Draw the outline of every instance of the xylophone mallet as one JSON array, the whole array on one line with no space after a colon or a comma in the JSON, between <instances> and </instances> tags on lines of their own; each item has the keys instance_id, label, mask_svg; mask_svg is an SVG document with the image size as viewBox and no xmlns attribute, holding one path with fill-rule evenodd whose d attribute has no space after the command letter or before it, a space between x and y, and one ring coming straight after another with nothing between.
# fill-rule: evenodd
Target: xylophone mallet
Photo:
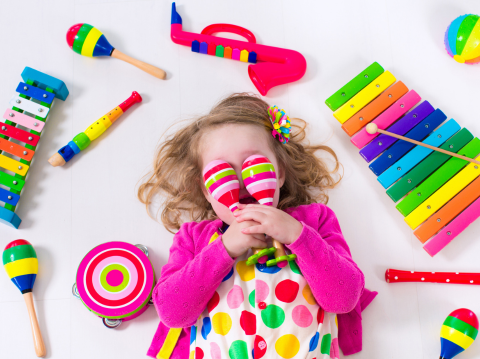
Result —
<instances>
[{"instance_id":1,"label":"xylophone mallet","mask_svg":"<svg viewBox=\"0 0 480 359\"><path fill-rule=\"evenodd\" d=\"M390 132L378 128L378 126L374 123L369 123L366 127L366 131L370 134L380 133L405 141L436 151L443 153L450 156L456 157L463 160L477 164L480 164L480 162L474 159L463 156L453 152L447 151L443 149L426 144L406 137Z\"/></svg>"}]
</instances>

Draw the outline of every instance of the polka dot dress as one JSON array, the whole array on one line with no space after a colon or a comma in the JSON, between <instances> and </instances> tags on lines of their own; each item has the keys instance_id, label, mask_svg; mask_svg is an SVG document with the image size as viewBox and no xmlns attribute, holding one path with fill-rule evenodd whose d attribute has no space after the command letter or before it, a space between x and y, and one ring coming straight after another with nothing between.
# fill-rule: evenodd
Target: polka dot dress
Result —
<instances>
[{"instance_id":1,"label":"polka dot dress","mask_svg":"<svg viewBox=\"0 0 480 359\"><path fill-rule=\"evenodd\" d=\"M339 358L338 341L338 326L335 314L326 312L318 306L308 285L295 262L290 262L285 268L267 267L263 263L247 267L246 260L251 253L247 253L237 259L233 268L224 279L208 303L207 307L191 330L191 340L190 359L229 359L292 358L318 359Z\"/></svg>"}]
</instances>

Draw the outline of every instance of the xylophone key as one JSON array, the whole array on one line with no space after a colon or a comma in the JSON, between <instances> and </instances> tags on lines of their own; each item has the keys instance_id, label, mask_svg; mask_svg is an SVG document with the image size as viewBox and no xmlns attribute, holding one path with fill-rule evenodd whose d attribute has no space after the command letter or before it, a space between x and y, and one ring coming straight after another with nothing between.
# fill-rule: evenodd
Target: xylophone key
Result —
<instances>
[{"instance_id":1,"label":"xylophone key","mask_svg":"<svg viewBox=\"0 0 480 359\"><path fill-rule=\"evenodd\" d=\"M19 195L6 190L2 188L0 188L0 201L1 201L12 206L16 206L20 198L20 196Z\"/></svg>"},{"instance_id":2,"label":"xylophone key","mask_svg":"<svg viewBox=\"0 0 480 359\"><path fill-rule=\"evenodd\" d=\"M416 145L405 141L397 141L393 146L388 149L380 156L376 160L370 164L369 168L378 176L384 172L388 168L393 165L396 161L402 157ZM437 109L429 116L408 132L405 136L418 141L421 141L446 119L446 115L439 109Z\"/></svg>"},{"instance_id":3,"label":"xylophone key","mask_svg":"<svg viewBox=\"0 0 480 359\"><path fill-rule=\"evenodd\" d=\"M12 211L0 206L0 222L13 228L18 228L21 222L21 219Z\"/></svg>"},{"instance_id":4,"label":"xylophone key","mask_svg":"<svg viewBox=\"0 0 480 359\"><path fill-rule=\"evenodd\" d=\"M448 155L437 151L434 152L412 169L407 175L402 178L386 191L387 193L395 203L403 197L449 159L452 158ZM475 137L465 128L464 128L443 144L440 148L453 152L457 152Z\"/></svg>"},{"instance_id":5,"label":"xylophone key","mask_svg":"<svg viewBox=\"0 0 480 359\"><path fill-rule=\"evenodd\" d=\"M2 167L7 170L15 173L23 177L25 176L28 171L29 167L28 165L24 164L4 155L0 155L0 167Z\"/></svg>"},{"instance_id":6,"label":"xylophone key","mask_svg":"<svg viewBox=\"0 0 480 359\"><path fill-rule=\"evenodd\" d=\"M377 78L371 83L358 93L341 107L333 113L334 117L342 124L345 122L359 111L396 81L396 78L388 71L386 71Z\"/></svg>"},{"instance_id":7,"label":"xylophone key","mask_svg":"<svg viewBox=\"0 0 480 359\"><path fill-rule=\"evenodd\" d=\"M42 132L45 122L16 111L12 109L7 109L3 116L4 119L15 123L28 128L37 132Z\"/></svg>"},{"instance_id":8,"label":"xylophone key","mask_svg":"<svg viewBox=\"0 0 480 359\"><path fill-rule=\"evenodd\" d=\"M435 110L427 100L408 113L402 118L388 128L388 131L396 134L403 135L432 113ZM366 146L358 153L368 162L372 161L374 159L399 139L385 134L381 134Z\"/></svg>"},{"instance_id":9,"label":"xylophone key","mask_svg":"<svg viewBox=\"0 0 480 359\"><path fill-rule=\"evenodd\" d=\"M478 199L466 209L457 217L450 223L445 227L433 238L423 247L427 252L430 256L434 256L447 245L457 236L479 217L480 217L480 199Z\"/></svg>"},{"instance_id":10,"label":"xylophone key","mask_svg":"<svg viewBox=\"0 0 480 359\"><path fill-rule=\"evenodd\" d=\"M23 130L19 128L0 122L0 134L1 134L27 144L35 147L38 143L40 138L39 136Z\"/></svg>"},{"instance_id":11,"label":"xylophone key","mask_svg":"<svg viewBox=\"0 0 480 359\"><path fill-rule=\"evenodd\" d=\"M368 67L325 101L326 105L333 111L335 111L343 105L355 95L379 76L384 72L384 68L375 62Z\"/></svg>"},{"instance_id":12,"label":"xylophone key","mask_svg":"<svg viewBox=\"0 0 480 359\"><path fill-rule=\"evenodd\" d=\"M26 148L11 141L5 140L7 139L0 138L0 151L4 151L20 158L26 161L30 162L35 152L32 150Z\"/></svg>"},{"instance_id":13,"label":"xylophone key","mask_svg":"<svg viewBox=\"0 0 480 359\"><path fill-rule=\"evenodd\" d=\"M39 104L32 101L19 96L20 95L16 95L10 100L9 104L10 106L18 108L26 112L30 113L43 119L45 119L49 112L50 108Z\"/></svg>"},{"instance_id":14,"label":"xylophone key","mask_svg":"<svg viewBox=\"0 0 480 359\"><path fill-rule=\"evenodd\" d=\"M389 126L396 121L421 100L421 98L413 89L392 105L373 121L378 127L380 129L385 129ZM380 134L378 132L374 134L369 134L365 127L356 134L351 138L351 142L358 148L360 149L366 145L376 137Z\"/></svg>"},{"instance_id":15,"label":"xylophone key","mask_svg":"<svg viewBox=\"0 0 480 359\"><path fill-rule=\"evenodd\" d=\"M401 159L394 164L377 178L384 188L388 188L389 187L431 153L434 151L432 150L421 146L417 146ZM455 120L451 119L442 126L436 130L422 142L430 145L436 147L441 145L462 128L460 126Z\"/></svg>"},{"instance_id":16,"label":"xylophone key","mask_svg":"<svg viewBox=\"0 0 480 359\"><path fill-rule=\"evenodd\" d=\"M471 182L480 175L480 166L474 163L470 163L452 178L430 197L407 216L406 216L404 220L412 229L416 228L427 219ZM476 160L480 159L480 155Z\"/></svg>"},{"instance_id":17,"label":"xylophone key","mask_svg":"<svg viewBox=\"0 0 480 359\"><path fill-rule=\"evenodd\" d=\"M397 100L408 92L408 88L400 81L399 81L386 90L379 96L360 111L344 123L343 122L342 128L350 137L360 130L364 126L365 126L393 104Z\"/></svg>"},{"instance_id":18,"label":"xylophone key","mask_svg":"<svg viewBox=\"0 0 480 359\"><path fill-rule=\"evenodd\" d=\"M53 93L49 92L46 91L34 86L26 84L27 83L20 82L16 90L16 92L20 93L24 95L45 103L51 105L55 96Z\"/></svg>"},{"instance_id":19,"label":"xylophone key","mask_svg":"<svg viewBox=\"0 0 480 359\"><path fill-rule=\"evenodd\" d=\"M438 232L441 228L445 226L474 201L480 196L480 177L478 177L456 196L436 213L432 216L421 226L417 229L414 233L419 240L424 243Z\"/></svg>"},{"instance_id":20,"label":"xylophone key","mask_svg":"<svg viewBox=\"0 0 480 359\"><path fill-rule=\"evenodd\" d=\"M0 172L0 184L18 193L23 189L25 182L24 180L6 173L1 171Z\"/></svg>"},{"instance_id":21,"label":"xylophone key","mask_svg":"<svg viewBox=\"0 0 480 359\"><path fill-rule=\"evenodd\" d=\"M466 161L456 158L451 158L415 189L405 197L403 201L399 203L396 207L404 216L408 215L442 186L458 172L468 164ZM475 138L457 153L470 158L473 158L480 154L480 139Z\"/></svg>"}]
</instances>

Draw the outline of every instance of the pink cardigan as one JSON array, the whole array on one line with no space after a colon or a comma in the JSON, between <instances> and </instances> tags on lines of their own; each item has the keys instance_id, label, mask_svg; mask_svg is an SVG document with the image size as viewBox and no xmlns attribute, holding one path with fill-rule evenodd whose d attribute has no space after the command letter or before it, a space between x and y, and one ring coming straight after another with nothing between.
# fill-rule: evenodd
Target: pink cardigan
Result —
<instances>
[{"instance_id":1,"label":"pink cardigan","mask_svg":"<svg viewBox=\"0 0 480 359\"><path fill-rule=\"evenodd\" d=\"M353 260L348 246L342 234L337 218L331 209L322 204L311 204L285 210L303 224L303 230L299 238L286 248L297 255L297 263L310 287L318 304L327 311L339 314L339 343L344 355L354 354L362 349L361 311L373 300L377 293L364 289L364 275ZM175 236L168 262L162 269L160 278L153 292L153 300L161 321L147 355L155 357L160 349L170 328L185 328L182 332L171 356L172 359L186 359L189 355L190 329L204 309L222 280L230 271L235 261L228 254L221 240L221 236L210 245L208 243L213 234L223 225L221 220L184 223Z\"/></svg>"}]
</instances>

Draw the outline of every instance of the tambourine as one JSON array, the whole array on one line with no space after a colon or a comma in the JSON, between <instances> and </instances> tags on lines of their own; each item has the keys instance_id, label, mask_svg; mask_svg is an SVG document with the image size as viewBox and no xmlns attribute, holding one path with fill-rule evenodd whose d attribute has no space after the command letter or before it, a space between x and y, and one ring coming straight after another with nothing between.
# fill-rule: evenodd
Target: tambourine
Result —
<instances>
[{"instance_id":1,"label":"tambourine","mask_svg":"<svg viewBox=\"0 0 480 359\"><path fill-rule=\"evenodd\" d=\"M146 310L150 301L155 282L155 275L154 270L148 258L148 248L140 244L134 245L123 242L108 242L93 248L82 260L77 271L76 282L73 287L73 294L82 301L85 306L93 313L102 318L104 325L109 328L116 328L124 321L134 319Z\"/></svg>"}]
</instances>

